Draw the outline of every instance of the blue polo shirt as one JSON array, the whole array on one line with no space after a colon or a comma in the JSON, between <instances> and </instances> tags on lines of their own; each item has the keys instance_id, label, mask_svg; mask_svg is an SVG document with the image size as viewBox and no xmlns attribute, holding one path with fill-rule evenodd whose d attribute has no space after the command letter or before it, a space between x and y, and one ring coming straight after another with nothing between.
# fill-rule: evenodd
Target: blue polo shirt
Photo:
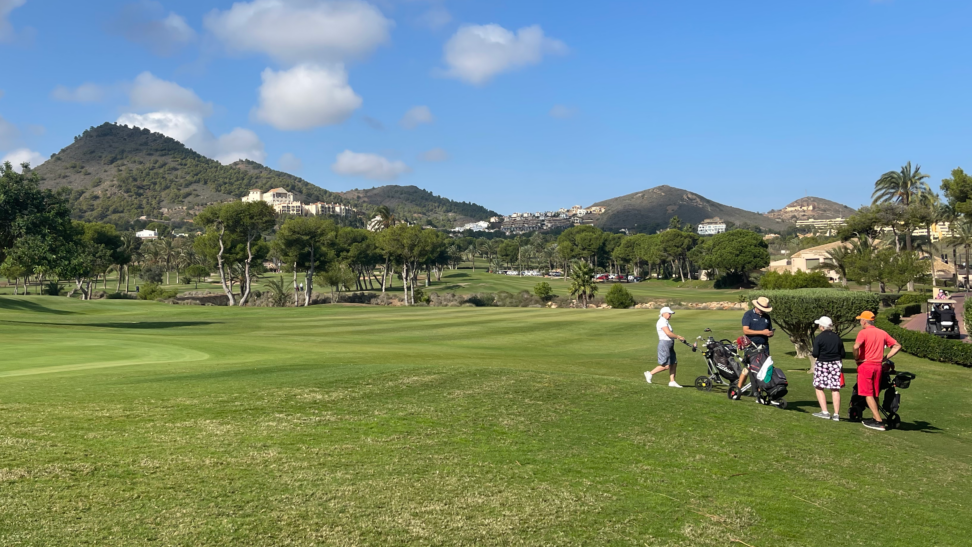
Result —
<instances>
[{"instance_id":1,"label":"blue polo shirt","mask_svg":"<svg viewBox=\"0 0 972 547\"><path fill-rule=\"evenodd\" d=\"M755 309L751 309L744 314L742 321L742 326L750 328L751 330L758 331L772 329L772 323L770 317L766 314L761 315L757 313ZM766 346L769 351L768 337L760 335L747 335L754 344Z\"/></svg>"}]
</instances>

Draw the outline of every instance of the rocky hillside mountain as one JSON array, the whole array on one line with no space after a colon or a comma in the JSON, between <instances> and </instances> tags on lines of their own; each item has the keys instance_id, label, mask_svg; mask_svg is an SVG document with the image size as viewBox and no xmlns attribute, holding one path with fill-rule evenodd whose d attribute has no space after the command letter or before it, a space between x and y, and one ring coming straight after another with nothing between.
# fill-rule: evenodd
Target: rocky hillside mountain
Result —
<instances>
[{"instance_id":1,"label":"rocky hillside mountain","mask_svg":"<svg viewBox=\"0 0 972 547\"><path fill-rule=\"evenodd\" d=\"M107 123L87 130L72 143L35 169L44 188L65 188L69 191L73 214L78 219L110 222L121 225L141 216L152 218L168 217L175 220L192 216L206 205L240 198L253 188L265 190L283 186L294 192L297 198L306 202L327 201L347 202L344 198L291 175L272 170L254 162L246 161L227 166L198 154L174 139L147 130Z\"/></svg>"},{"instance_id":2,"label":"rocky hillside mountain","mask_svg":"<svg viewBox=\"0 0 972 547\"><path fill-rule=\"evenodd\" d=\"M343 198L372 208L384 205L390 209L400 218L418 224L429 224L439 227L451 227L475 221L487 220L499 214L482 206L472 203L455 201L435 195L428 191L412 186L388 185L374 188L361 190L357 189L340 193Z\"/></svg>"},{"instance_id":3,"label":"rocky hillside mountain","mask_svg":"<svg viewBox=\"0 0 972 547\"><path fill-rule=\"evenodd\" d=\"M667 227L672 217L677 216L682 222L696 225L707 219L718 217L724 221L733 223L738 226L756 226L768 230L779 230L785 227L786 223L761 214L721 204L689 191L664 185L592 204L606 208L605 213L599 216L595 224L604 229L615 230L625 228L644 233L651 233Z\"/></svg>"},{"instance_id":4,"label":"rocky hillside mountain","mask_svg":"<svg viewBox=\"0 0 972 547\"><path fill-rule=\"evenodd\" d=\"M791 222L802 220L818 220L840 218L846 218L855 212L855 210L843 204L815 197L803 197L778 210L771 210L765 214L771 218Z\"/></svg>"}]
</instances>

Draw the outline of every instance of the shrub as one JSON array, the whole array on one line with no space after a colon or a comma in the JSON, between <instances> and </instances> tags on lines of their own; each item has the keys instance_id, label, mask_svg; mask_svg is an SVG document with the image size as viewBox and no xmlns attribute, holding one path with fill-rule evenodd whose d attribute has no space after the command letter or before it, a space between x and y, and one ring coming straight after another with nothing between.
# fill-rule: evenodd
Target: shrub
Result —
<instances>
[{"instance_id":1,"label":"shrub","mask_svg":"<svg viewBox=\"0 0 972 547\"><path fill-rule=\"evenodd\" d=\"M625 287L620 284L616 283L611 288L605 297L605 302L613 308L626 309L635 305L635 300Z\"/></svg>"},{"instance_id":2,"label":"shrub","mask_svg":"<svg viewBox=\"0 0 972 547\"><path fill-rule=\"evenodd\" d=\"M42 290L42 294L50 296L59 296L61 293L61 289L58 281L49 281L43 286Z\"/></svg>"},{"instance_id":3,"label":"shrub","mask_svg":"<svg viewBox=\"0 0 972 547\"><path fill-rule=\"evenodd\" d=\"M840 334L846 334L858 325L856 318L863 310L877 312L880 302L878 295L866 292L837 289L797 289L774 291L755 291L747 295L747 300L753 300L760 296L769 297L772 309L771 317L774 324L786 333L795 347L798 358L809 357L814 335L817 329L814 321L825 314L835 322L834 330Z\"/></svg>"},{"instance_id":4,"label":"shrub","mask_svg":"<svg viewBox=\"0 0 972 547\"><path fill-rule=\"evenodd\" d=\"M171 298L175 297L179 292L176 290L166 290L156 283L149 283L140 288L140 291L137 296L139 300L155 300Z\"/></svg>"},{"instance_id":5,"label":"shrub","mask_svg":"<svg viewBox=\"0 0 972 547\"><path fill-rule=\"evenodd\" d=\"M897 299L894 304L898 306L913 304L923 305L931 296L928 294L921 294L908 293L904 294L901 294Z\"/></svg>"},{"instance_id":6,"label":"shrub","mask_svg":"<svg viewBox=\"0 0 972 547\"><path fill-rule=\"evenodd\" d=\"M972 366L972 345L959 341L947 339L923 332L907 330L892 323L889 318L894 312L886 311L878 315L876 321L876 326L884 330L902 345L902 350L919 358L925 358L936 361L952 363L967 366Z\"/></svg>"},{"instance_id":7,"label":"shrub","mask_svg":"<svg viewBox=\"0 0 972 547\"><path fill-rule=\"evenodd\" d=\"M536 296L542 300L546 300L552 295L553 291L551 286L547 281L543 281L536 284L533 291Z\"/></svg>"},{"instance_id":8,"label":"shrub","mask_svg":"<svg viewBox=\"0 0 972 547\"><path fill-rule=\"evenodd\" d=\"M759 279L759 288L766 290L781 290L811 288L827 288L831 287L831 283L825 274L820 271L806 272L798 269L796 273L786 272L781 273L772 271L766 273Z\"/></svg>"},{"instance_id":9,"label":"shrub","mask_svg":"<svg viewBox=\"0 0 972 547\"><path fill-rule=\"evenodd\" d=\"M478 307L490 307L495 305L496 301L496 295L489 293L483 293L479 294L475 294L467 297L466 302Z\"/></svg>"},{"instance_id":10,"label":"shrub","mask_svg":"<svg viewBox=\"0 0 972 547\"><path fill-rule=\"evenodd\" d=\"M922 313L922 305L917 303L905 304L901 304L900 300L895 309L899 312L901 316L908 317Z\"/></svg>"},{"instance_id":11,"label":"shrub","mask_svg":"<svg viewBox=\"0 0 972 547\"><path fill-rule=\"evenodd\" d=\"M109 293L106 295L106 299L130 299L133 298L129 295L124 293L116 292L114 293Z\"/></svg>"}]
</instances>

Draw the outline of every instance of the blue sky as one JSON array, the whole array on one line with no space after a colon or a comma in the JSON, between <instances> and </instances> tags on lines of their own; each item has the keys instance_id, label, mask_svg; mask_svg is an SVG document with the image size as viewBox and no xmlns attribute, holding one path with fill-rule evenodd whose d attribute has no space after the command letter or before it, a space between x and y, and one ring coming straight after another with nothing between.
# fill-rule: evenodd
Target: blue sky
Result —
<instances>
[{"instance_id":1,"label":"blue sky","mask_svg":"<svg viewBox=\"0 0 972 547\"><path fill-rule=\"evenodd\" d=\"M856 206L868 202L875 178L910 161L921 164L933 187L969 157L972 109L969 102L972 3L965 1L862 0L635 2L420 0L250 0L245 2L0 0L0 157L45 159L90 126L116 120L160 129L207 155L228 163L241 155L298 175L325 188L336 191L387 184L413 184L453 199L472 201L504 213L582 205L664 184L691 190L719 202L758 211L778 208L806 193Z\"/></svg>"}]
</instances>

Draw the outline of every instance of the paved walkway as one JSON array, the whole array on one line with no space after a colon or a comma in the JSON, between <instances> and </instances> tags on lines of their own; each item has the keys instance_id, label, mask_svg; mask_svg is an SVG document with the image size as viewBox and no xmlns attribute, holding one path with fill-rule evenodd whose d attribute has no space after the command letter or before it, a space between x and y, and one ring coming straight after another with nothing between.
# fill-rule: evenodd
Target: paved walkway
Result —
<instances>
[{"instance_id":1,"label":"paved walkway","mask_svg":"<svg viewBox=\"0 0 972 547\"><path fill-rule=\"evenodd\" d=\"M972 339L970 339L963 320L964 314L964 303L965 299L964 292L960 294L953 294L950 298L956 301L955 311L958 322L961 335L961 340L966 343L972 343ZM902 323L903 328L910 330L924 332L926 325L926 314L923 312L909 318ZM925 310L925 304L923 304L921 309Z\"/></svg>"}]
</instances>

